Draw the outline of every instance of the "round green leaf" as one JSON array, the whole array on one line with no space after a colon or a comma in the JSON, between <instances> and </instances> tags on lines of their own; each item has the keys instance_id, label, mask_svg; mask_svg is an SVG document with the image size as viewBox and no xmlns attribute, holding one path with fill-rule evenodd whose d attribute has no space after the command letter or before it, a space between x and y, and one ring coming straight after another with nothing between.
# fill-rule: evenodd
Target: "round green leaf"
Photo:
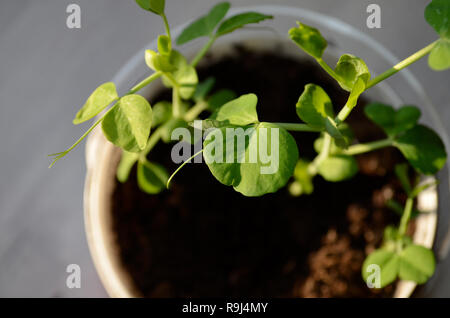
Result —
<instances>
[{"instance_id":1,"label":"round green leaf","mask_svg":"<svg viewBox=\"0 0 450 318\"><path fill-rule=\"evenodd\" d=\"M304 24L297 22L298 26L299 27L290 29L289 34L291 40L295 43L307 53L316 58L321 58L327 46L327 41L324 39L319 30Z\"/></svg>"},{"instance_id":2,"label":"round green leaf","mask_svg":"<svg viewBox=\"0 0 450 318\"><path fill-rule=\"evenodd\" d=\"M400 265L399 256L393 252L382 249L378 249L371 253L365 260L362 267L362 276L366 283L369 277L373 272L368 270L370 265L375 265L379 266L380 270L380 289L388 285L394 281L397 277Z\"/></svg>"},{"instance_id":3,"label":"round green leaf","mask_svg":"<svg viewBox=\"0 0 450 318\"><path fill-rule=\"evenodd\" d=\"M425 12L425 18L427 22L431 25L442 38L450 39L450 1L446 0L432 0L430 4L426 7Z\"/></svg>"},{"instance_id":4,"label":"round green leaf","mask_svg":"<svg viewBox=\"0 0 450 318\"><path fill-rule=\"evenodd\" d=\"M137 179L139 188L143 191L149 194L156 194L160 192L165 189L169 176L167 172L163 166L156 163L149 162L147 161L143 162L139 161L137 171Z\"/></svg>"},{"instance_id":5,"label":"round green leaf","mask_svg":"<svg viewBox=\"0 0 450 318\"><path fill-rule=\"evenodd\" d=\"M115 84L111 82L107 82L99 86L89 97L84 105L79 111L76 115L75 119L73 120L73 124L77 125L93 118L113 102L119 98L117 93Z\"/></svg>"},{"instance_id":6,"label":"round green leaf","mask_svg":"<svg viewBox=\"0 0 450 318\"><path fill-rule=\"evenodd\" d=\"M355 56L347 54L342 55L337 63L335 70L336 73L339 77L339 84L343 89L348 91L352 91L359 77L363 81L365 85L366 85L370 78L370 73L368 68L365 62L361 59Z\"/></svg>"},{"instance_id":7,"label":"round green leaf","mask_svg":"<svg viewBox=\"0 0 450 318\"><path fill-rule=\"evenodd\" d=\"M201 17L193 22L187 27L183 31L177 39L177 45L181 45L191 41L197 38L205 36L210 36L216 27L219 23L226 15L231 5L227 2L223 2L214 6L207 15Z\"/></svg>"},{"instance_id":8,"label":"round green leaf","mask_svg":"<svg viewBox=\"0 0 450 318\"><path fill-rule=\"evenodd\" d=\"M152 120L152 110L147 100L139 95L128 95L121 98L117 104L105 116L102 122L102 129L107 139L114 144L129 152L138 152L144 149L147 143L149 137Z\"/></svg>"},{"instance_id":9,"label":"round green leaf","mask_svg":"<svg viewBox=\"0 0 450 318\"><path fill-rule=\"evenodd\" d=\"M226 138L226 127L219 128L210 133L204 142L204 150L203 154L206 162L211 172L218 181L226 185L233 186L235 190L246 196L253 197L275 192L285 185L293 174L299 156L297 146L293 137L284 129L273 124L267 123L256 124L246 138L245 148L240 150L237 146L238 143L232 138ZM261 150L265 146L267 147L266 151L271 154L272 147L278 150L278 166L273 173L262 173L264 168L269 168L270 164L262 161L260 154ZM272 145L271 139L275 131L271 129L277 129L278 133L278 140L277 144ZM216 150L220 148L223 149L222 155L217 155ZM234 150L227 155L227 148L232 149L234 144ZM252 155L257 155L255 161L251 161ZM218 163L217 156L221 158L221 162ZM263 128L266 133L261 132ZM258 149L255 154L255 149Z\"/></svg>"},{"instance_id":10,"label":"round green leaf","mask_svg":"<svg viewBox=\"0 0 450 318\"><path fill-rule=\"evenodd\" d=\"M421 115L420 111L417 107L413 106L404 106L396 110L391 106L378 103L372 103L365 107L364 111L368 118L379 126L385 131L388 136L393 137L405 131L410 129L415 126Z\"/></svg>"},{"instance_id":11,"label":"round green leaf","mask_svg":"<svg viewBox=\"0 0 450 318\"><path fill-rule=\"evenodd\" d=\"M356 161L354 157L350 156L342 155L335 155L327 158L321 162L318 168L319 174L326 180L332 182L338 182L346 180L354 176L358 171L358 166Z\"/></svg>"},{"instance_id":12,"label":"round green leaf","mask_svg":"<svg viewBox=\"0 0 450 318\"><path fill-rule=\"evenodd\" d=\"M273 18L273 16L266 15L255 12L245 12L247 13L242 13L234 16L224 21L219 27L217 31L216 36L222 36L226 34L230 33L237 29L241 28L248 24L258 23L264 20Z\"/></svg>"},{"instance_id":13,"label":"round green leaf","mask_svg":"<svg viewBox=\"0 0 450 318\"><path fill-rule=\"evenodd\" d=\"M421 284L425 283L433 274L435 270L435 259L432 251L429 249L418 245L412 244L407 247L400 253L399 276L401 279L415 282Z\"/></svg>"},{"instance_id":14,"label":"round green leaf","mask_svg":"<svg viewBox=\"0 0 450 318\"><path fill-rule=\"evenodd\" d=\"M326 127L326 121L327 117L332 117L334 116L332 103L331 100L327 94L320 86L313 84L307 84L301 96L300 97L296 106L296 110L298 115L303 121L309 125L314 128L325 129Z\"/></svg>"},{"instance_id":15,"label":"round green leaf","mask_svg":"<svg viewBox=\"0 0 450 318\"><path fill-rule=\"evenodd\" d=\"M436 45L432 50L429 55L428 61L430 68L437 71L441 71L450 68L450 39L440 39Z\"/></svg>"},{"instance_id":16,"label":"round green leaf","mask_svg":"<svg viewBox=\"0 0 450 318\"><path fill-rule=\"evenodd\" d=\"M295 180L299 183L300 187L298 194L310 194L312 193L314 189L313 182L313 177L309 174L308 170L310 162L300 159L297 163L294 172L294 176Z\"/></svg>"},{"instance_id":17,"label":"round green leaf","mask_svg":"<svg viewBox=\"0 0 450 318\"><path fill-rule=\"evenodd\" d=\"M145 60L148 67L155 71L164 72L171 72L176 70L176 66L171 63L170 56L162 55L157 53L157 52L150 50L146 50L145 53ZM170 51L173 52L175 51Z\"/></svg>"},{"instance_id":18,"label":"round green leaf","mask_svg":"<svg viewBox=\"0 0 450 318\"><path fill-rule=\"evenodd\" d=\"M143 9L147 11L150 11L154 13L159 15L163 15L164 14L165 6L165 0L136 0L137 4Z\"/></svg>"},{"instance_id":19,"label":"round green leaf","mask_svg":"<svg viewBox=\"0 0 450 318\"><path fill-rule=\"evenodd\" d=\"M402 153L411 165L418 171L427 175L432 175L438 172L445 164L447 156L443 142L437 134L432 130L422 125L417 125L395 138L394 144Z\"/></svg>"},{"instance_id":20,"label":"round green leaf","mask_svg":"<svg viewBox=\"0 0 450 318\"><path fill-rule=\"evenodd\" d=\"M258 99L255 94L242 95L242 96L227 103L218 109L210 118L211 119L224 122L231 125L245 126L251 124L258 122L258 117L256 109Z\"/></svg>"},{"instance_id":21,"label":"round green leaf","mask_svg":"<svg viewBox=\"0 0 450 318\"><path fill-rule=\"evenodd\" d=\"M125 151L123 151L122 154L121 158L116 174L118 180L123 183L127 181L131 170L134 165L137 161L139 157L139 153L133 153Z\"/></svg>"}]
</instances>

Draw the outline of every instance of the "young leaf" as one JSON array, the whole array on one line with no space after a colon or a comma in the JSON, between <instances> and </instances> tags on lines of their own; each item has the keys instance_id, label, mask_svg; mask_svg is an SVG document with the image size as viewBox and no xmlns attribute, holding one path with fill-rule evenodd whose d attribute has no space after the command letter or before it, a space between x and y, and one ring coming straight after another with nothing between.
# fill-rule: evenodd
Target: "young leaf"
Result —
<instances>
[{"instance_id":1,"label":"young leaf","mask_svg":"<svg viewBox=\"0 0 450 318\"><path fill-rule=\"evenodd\" d=\"M158 50L160 54L166 56L170 55L171 50L172 50L170 38L166 35L160 35L158 38L158 42L157 44Z\"/></svg>"},{"instance_id":2,"label":"young leaf","mask_svg":"<svg viewBox=\"0 0 450 318\"><path fill-rule=\"evenodd\" d=\"M147 11L150 11L154 13L159 15L163 15L164 14L165 6L165 0L136 0L137 4L143 9Z\"/></svg>"},{"instance_id":3,"label":"young leaf","mask_svg":"<svg viewBox=\"0 0 450 318\"><path fill-rule=\"evenodd\" d=\"M109 82L101 85L91 94L84 105L79 111L76 115L75 119L73 120L73 124L77 125L93 118L113 102L119 98L117 93L115 83Z\"/></svg>"},{"instance_id":4,"label":"young leaf","mask_svg":"<svg viewBox=\"0 0 450 318\"><path fill-rule=\"evenodd\" d=\"M323 53L327 46L327 41L324 39L319 30L304 24L297 22L298 26L299 27L290 29L289 34L291 40L295 43L307 53L317 59L322 57Z\"/></svg>"},{"instance_id":5,"label":"young leaf","mask_svg":"<svg viewBox=\"0 0 450 318\"><path fill-rule=\"evenodd\" d=\"M211 119L225 122L231 125L246 126L258 122L258 117L256 109L257 103L257 96L253 94L247 94L240 97L229 102L218 109L210 118Z\"/></svg>"},{"instance_id":6,"label":"young leaf","mask_svg":"<svg viewBox=\"0 0 450 318\"><path fill-rule=\"evenodd\" d=\"M334 115L331 100L327 94L320 86L313 84L307 84L301 96L300 97L296 106L296 110L298 115L303 121L309 125L314 128L325 129L326 127L326 121L327 117L333 117Z\"/></svg>"},{"instance_id":7,"label":"young leaf","mask_svg":"<svg viewBox=\"0 0 450 318\"><path fill-rule=\"evenodd\" d=\"M211 172L218 181L226 185L233 186L235 190L246 196L254 197L275 192L285 185L289 179L293 174L298 158L298 149L294 138L284 129L273 124L267 123L260 123L255 125L246 138L245 147L241 152L232 138L226 138L226 127L217 129L210 133L204 142L204 154L205 160ZM264 163L259 156L255 162L252 162L248 159L252 156L251 152L262 148L267 147L271 149L271 138L275 131L271 129L278 129L278 144L275 146L278 151L278 168L272 173L262 173L262 169L269 168L270 163ZM222 163L216 160L217 155L214 150L217 146L223 149L223 156L220 155ZM227 155L225 149L233 146L234 144L234 151ZM232 163L227 163L227 158L231 158ZM266 133L262 135L262 128ZM227 147L227 143L234 143L232 144Z\"/></svg>"},{"instance_id":8,"label":"young leaf","mask_svg":"<svg viewBox=\"0 0 450 318\"><path fill-rule=\"evenodd\" d=\"M266 15L255 12L248 12L236 15L224 21L219 27L216 34L217 37L230 33L237 29L241 28L248 24L258 23L264 20L273 18L273 16Z\"/></svg>"},{"instance_id":9,"label":"young leaf","mask_svg":"<svg viewBox=\"0 0 450 318\"><path fill-rule=\"evenodd\" d=\"M215 80L214 77L208 77L207 79L197 85L196 90L193 96L193 99L197 102L199 102L206 99L206 98L211 91L215 84Z\"/></svg>"},{"instance_id":10,"label":"young leaf","mask_svg":"<svg viewBox=\"0 0 450 318\"><path fill-rule=\"evenodd\" d=\"M432 130L422 125L417 125L400 135L394 140L394 145L398 148L413 167L418 171L429 176L435 174L444 166L447 156L444 145L439 136Z\"/></svg>"},{"instance_id":11,"label":"young leaf","mask_svg":"<svg viewBox=\"0 0 450 318\"><path fill-rule=\"evenodd\" d=\"M450 38L446 39L440 39L436 45L432 50L429 55L428 61L429 65L433 70L440 71L448 69L450 66Z\"/></svg>"},{"instance_id":12,"label":"young leaf","mask_svg":"<svg viewBox=\"0 0 450 318\"><path fill-rule=\"evenodd\" d=\"M335 72L339 77L339 83L342 88L347 91L351 92L355 85L359 77L366 86L370 78L370 74L369 70L367 66L363 60L355 56L349 54L345 54L340 57L335 68Z\"/></svg>"},{"instance_id":13,"label":"young leaf","mask_svg":"<svg viewBox=\"0 0 450 318\"><path fill-rule=\"evenodd\" d=\"M430 4L426 7L425 12L425 18L427 22L431 25L442 38L450 39L450 2L447 0L432 0Z\"/></svg>"},{"instance_id":14,"label":"young leaf","mask_svg":"<svg viewBox=\"0 0 450 318\"><path fill-rule=\"evenodd\" d=\"M216 27L222 20L226 15L231 5L227 2L222 2L213 7L207 15L203 16L190 24L189 26L185 28L176 41L177 45L181 45L191 41L197 38L205 36L210 36L213 32Z\"/></svg>"},{"instance_id":15,"label":"young leaf","mask_svg":"<svg viewBox=\"0 0 450 318\"><path fill-rule=\"evenodd\" d=\"M435 268L435 261L433 253L431 250L422 246L411 244L404 249L400 254L399 273L399 277L404 280L413 281L419 284L423 284L433 275Z\"/></svg>"},{"instance_id":16,"label":"young leaf","mask_svg":"<svg viewBox=\"0 0 450 318\"><path fill-rule=\"evenodd\" d=\"M226 89L221 89L212 95L207 101L209 110L214 112L215 111L227 103L233 100L237 97L235 93L233 91Z\"/></svg>"},{"instance_id":17,"label":"young leaf","mask_svg":"<svg viewBox=\"0 0 450 318\"><path fill-rule=\"evenodd\" d=\"M137 179L139 188L143 191L149 194L156 194L160 192L165 189L169 176L167 172L163 166L156 163L149 162L147 161L143 162L139 161L137 171Z\"/></svg>"},{"instance_id":18,"label":"young leaf","mask_svg":"<svg viewBox=\"0 0 450 318\"><path fill-rule=\"evenodd\" d=\"M131 170L135 163L138 161L139 155L138 153L135 153L124 151L123 150L121 158L116 174L118 180L122 183L126 182L128 179Z\"/></svg>"},{"instance_id":19,"label":"young leaf","mask_svg":"<svg viewBox=\"0 0 450 318\"><path fill-rule=\"evenodd\" d=\"M162 101L155 104L152 108L152 126L155 127L166 122L171 119L172 115L172 105L170 102L166 101Z\"/></svg>"},{"instance_id":20,"label":"young leaf","mask_svg":"<svg viewBox=\"0 0 450 318\"><path fill-rule=\"evenodd\" d=\"M299 183L300 187L298 194L310 194L313 192L314 188L312 180L314 178L309 174L308 169L310 163L304 160L300 159L297 163L294 172L294 176L295 180Z\"/></svg>"},{"instance_id":21,"label":"young leaf","mask_svg":"<svg viewBox=\"0 0 450 318\"><path fill-rule=\"evenodd\" d=\"M326 180L332 182L338 182L346 180L352 178L358 171L358 165L355 158L351 156L341 155L333 155L335 156L330 156L321 162L318 168L319 174Z\"/></svg>"},{"instance_id":22,"label":"young leaf","mask_svg":"<svg viewBox=\"0 0 450 318\"><path fill-rule=\"evenodd\" d=\"M149 137L152 120L152 110L147 100L139 95L128 95L121 98L111 111L105 116L102 122L102 127L104 134L109 141L127 151L132 152L138 152L144 149L147 143Z\"/></svg>"},{"instance_id":23,"label":"young leaf","mask_svg":"<svg viewBox=\"0 0 450 318\"><path fill-rule=\"evenodd\" d=\"M170 56L163 55L151 50L146 50L145 53L145 60L148 67L155 71L162 72L172 72L176 70L176 66L172 64L170 60Z\"/></svg>"},{"instance_id":24,"label":"young leaf","mask_svg":"<svg viewBox=\"0 0 450 318\"><path fill-rule=\"evenodd\" d=\"M366 88L366 84L362 78L358 77L351 91L346 104L348 107L352 108L357 105L357 102L360 95L364 92Z\"/></svg>"},{"instance_id":25,"label":"young leaf","mask_svg":"<svg viewBox=\"0 0 450 318\"><path fill-rule=\"evenodd\" d=\"M198 76L195 68L190 65L182 54L175 50L172 50L170 56L170 63L174 68L175 70L170 71L177 84L180 85L180 96L184 99L190 99L195 92L198 81ZM168 76L163 76L163 80L164 84L168 87L173 87L172 82L166 77Z\"/></svg>"},{"instance_id":26,"label":"young leaf","mask_svg":"<svg viewBox=\"0 0 450 318\"><path fill-rule=\"evenodd\" d=\"M399 134L410 129L415 126L417 122L421 115L420 111L417 107L411 106L404 106L396 111L393 107L379 103L372 103L365 107L364 111L367 117L383 129L389 137L394 137Z\"/></svg>"},{"instance_id":27,"label":"young leaf","mask_svg":"<svg viewBox=\"0 0 450 318\"><path fill-rule=\"evenodd\" d=\"M378 265L380 269L380 288L387 286L395 280L399 271L400 263L399 257L396 253L382 249L378 249L368 255L363 264L362 269L362 276L365 282L367 282L373 272L370 269L369 265Z\"/></svg>"}]
</instances>

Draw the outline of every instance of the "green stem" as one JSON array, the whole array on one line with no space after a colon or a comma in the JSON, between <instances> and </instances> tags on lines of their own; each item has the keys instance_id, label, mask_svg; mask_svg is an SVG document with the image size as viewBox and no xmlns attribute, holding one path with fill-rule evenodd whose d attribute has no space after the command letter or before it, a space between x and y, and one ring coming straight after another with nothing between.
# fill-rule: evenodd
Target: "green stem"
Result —
<instances>
[{"instance_id":1,"label":"green stem","mask_svg":"<svg viewBox=\"0 0 450 318\"><path fill-rule=\"evenodd\" d=\"M335 119L336 124L339 125L343 122L344 122L346 118L350 115L351 112L354 107L349 107L347 102L338 114Z\"/></svg>"},{"instance_id":2,"label":"green stem","mask_svg":"<svg viewBox=\"0 0 450 318\"><path fill-rule=\"evenodd\" d=\"M399 239L405 235L406 234L407 226L411 216L413 205L414 198L409 197L406 201L405 207L401 219L398 232L399 236Z\"/></svg>"},{"instance_id":3,"label":"green stem","mask_svg":"<svg viewBox=\"0 0 450 318\"><path fill-rule=\"evenodd\" d=\"M313 128L306 124L298 123L280 123L274 122L276 123L271 123L285 129L289 131L311 132L320 132L321 130L322 129Z\"/></svg>"},{"instance_id":4,"label":"green stem","mask_svg":"<svg viewBox=\"0 0 450 318\"><path fill-rule=\"evenodd\" d=\"M333 78L337 81L339 82L339 77L331 67L321 58L318 58L316 59L320 66Z\"/></svg>"},{"instance_id":5,"label":"green stem","mask_svg":"<svg viewBox=\"0 0 450 318\"><path fill-rule=\"evenodd\" d=\"M211 47L215 41L216 40L216 36L212 35L204 46L197 54L194 58L191 63L191 66L196 67L197 65L207 52Z\"/></svg>"},{"instance_id":6,"label":"green stem","mask_svg":"<svg viewBox=\"0 0 450 318\"><path fill-rule=\"evenodd\" d=\"M434 47L438 41L431 42L432 43L420 50L410 56L397 64L390 69L379 75L370 81L367 86L366 89L370 88L375 85L389 77L395 74L428 54Z\"/></svg>"},{"instance_id":7,"label":"green stem","mask_svg":"<svg viewBox=\"0 0 450 318\"><path fill-rule=\"evenodd\" d=\"M205 101L201 101L188 110L184 116L184 119L186 122L190 122L196 119L200 113L207 109L208 104Z\"/></svg>"},{"instance_id":8,"label":"green stem","mask_svg":"<svg viewBox=\"0 0 450 318\"><path fill-rule=\"evenodd\" d=\"M351 146L347 149L343 151L342 150L342 154L353 156L353 155L357 155L372 151L393 145L393 140L389 139L385 139L377 141L376 141L363 144L359 144Z\"/></svg>"},{"instance_id":9,"label":"green stem","mask_svg":"<svg viewBox=\"0 0 450 318\"><path fill-rule=\"evenodd\" d=\"M167 188L169 188L170 184L171 181L176 174L188 163L194 158L203 152L203 149L202 149L195 154L184 162L183 164L178 167L170 177L167 182Z\"/></svg>"},{"instance_id":10,"label":"green stem","mask_svg":"<svg viewBox=\"0 0 450 318\"><path fill-rule=\"evenodd\" d=\"M142 157L146 157L148 154L155 146L159 141L161 139L164 128L165 127L161 126L155 130L151 135L144 150L141 152L140 156Z\"/></svg>"},{"instance_id":11,"label":"green stem","mask_svg":"<svg viewBox=\"0 0 450 318\"><path fill-rule=\"evenodd\" d=\"M328 133L324 134L323 146L321 152L320 152L309 166L308 169L309 174L312 176L316 175L318 171L318 168L323 161L327 158L328 158L330 152L332 139L330 135Z\"/></svg>"},{"instance_id":12,"label":"green stem","mask_svg":"<svg viewBox=\"0 0 450 318\"><path fill-rule=\"evenodd\" d=\"M162 14L162 16L164 23L167 35L169 38L170 42L172 42L170 28L168 21L168 20L165 14Z\"/></svg>"},{"instance_id":13,"label":"green stem","mask_svg":"<svg viewBox=\"0 0 450 318\"><path fill-rule=\"evenodd\" d=\"M155 80L162 76L162 73L160 72L156 72L151 75L133 87L126 95L134 94Z\"/></svg>"}]
</instances>

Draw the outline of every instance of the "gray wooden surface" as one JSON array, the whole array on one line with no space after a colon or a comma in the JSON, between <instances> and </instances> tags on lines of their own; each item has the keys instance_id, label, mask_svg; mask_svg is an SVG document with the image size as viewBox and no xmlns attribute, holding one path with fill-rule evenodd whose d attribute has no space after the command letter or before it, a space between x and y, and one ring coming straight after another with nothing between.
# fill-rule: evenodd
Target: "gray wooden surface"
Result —
<instances>
[{"instance_id":1,"label":"gray wooden surface","mask_svg":"<svg viewBox=\"0 0 450 318\"><path fill-rule=\"evenodd\" d=\"M47 154L64 149L85 127L74 127L71 123L74 114L94 87L100 83L111 79L119 68L139 49L163 30L160 20L140 10L132 0L0 0L0 141L1 145L0 186L0 297L102 297L106 295L93 266L87 246L83 227L82 196L85 169L83 145L49 171ZM327 0L231 0L234 5L272 4L277 3L303 7L340 18L378 40L399 57L404 57L422 47L435 37L433 30L424 23L423 10L427 2L422 0L349 0L345 1ZM434 73L428 69L424 61L410 68L432 97L445 123L450 119L448 73ZM218 1L204 0L167 0L168 14L171 24L178 24L196 16ZM70 31L66 26L66 8L69 3L80 4L82 12L82 29ZM382 9L382 28L378 30L366 29L366 8L369 3L378 3ZM65 284L67 264L79 264L82 272L82 289L68 289ZM433 296L450 296L450 276L446 272L433 292Z\"/></svg>"}]
</instances>

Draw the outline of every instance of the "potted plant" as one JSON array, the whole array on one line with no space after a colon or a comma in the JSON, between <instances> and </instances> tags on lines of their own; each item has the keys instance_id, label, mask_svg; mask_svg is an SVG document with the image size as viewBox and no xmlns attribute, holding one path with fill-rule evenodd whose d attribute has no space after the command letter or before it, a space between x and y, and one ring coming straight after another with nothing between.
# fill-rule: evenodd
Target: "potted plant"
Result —
<instances>
[{"instance_id":1,"label":"potted plant","mask_svg":"<svg viewBox=\"0 0 450 318\"><path fill-rule=\"evenodd\" d=\"M157 38L157 50L145 50L145 61L152 73L120 97L113 82L99 85L74 118L74 125L96 118L95 122L72 147L55 155L54 163L72 150L92 132L88 147L88 176L86 182L86 219L89 244L103 282L112 296L208 296L212 295L319 296L409 296L415 283L424 284L434 273L435 261L431 247L436 219L423 221L424 208L419 201L425 192L435 194L436 179L432 177L445 165L447 155L441 138L430 128L420 123L421 110L413 106L394 107L377 101L383 96L380 90L370 104L365 92L421 58L428 55L431 68L442 71L450 66L449 4L445 1L434 0L426 7L425 18L439 34L438 39L378 76L373 76L363 59L350 54L341 55L333 69L325 60L327 42L318 29L300 22L289 30L289 41L318 64L283 54L238 47L232 55L215 54L199 66L216 41L245 26L272 19L271 15L250 11L226 17L231 5L225 2L216 5L205 15L188 25L175 39L178 46L206 36L207 41L190 60L174 48L174 42L166 15L164 0L136 0L140 7L162 18L167 32ZM150 102L140 94L148 87L152 87ZM190 162L198 163L182 170Z\"/></svg>"}]
</instances>

